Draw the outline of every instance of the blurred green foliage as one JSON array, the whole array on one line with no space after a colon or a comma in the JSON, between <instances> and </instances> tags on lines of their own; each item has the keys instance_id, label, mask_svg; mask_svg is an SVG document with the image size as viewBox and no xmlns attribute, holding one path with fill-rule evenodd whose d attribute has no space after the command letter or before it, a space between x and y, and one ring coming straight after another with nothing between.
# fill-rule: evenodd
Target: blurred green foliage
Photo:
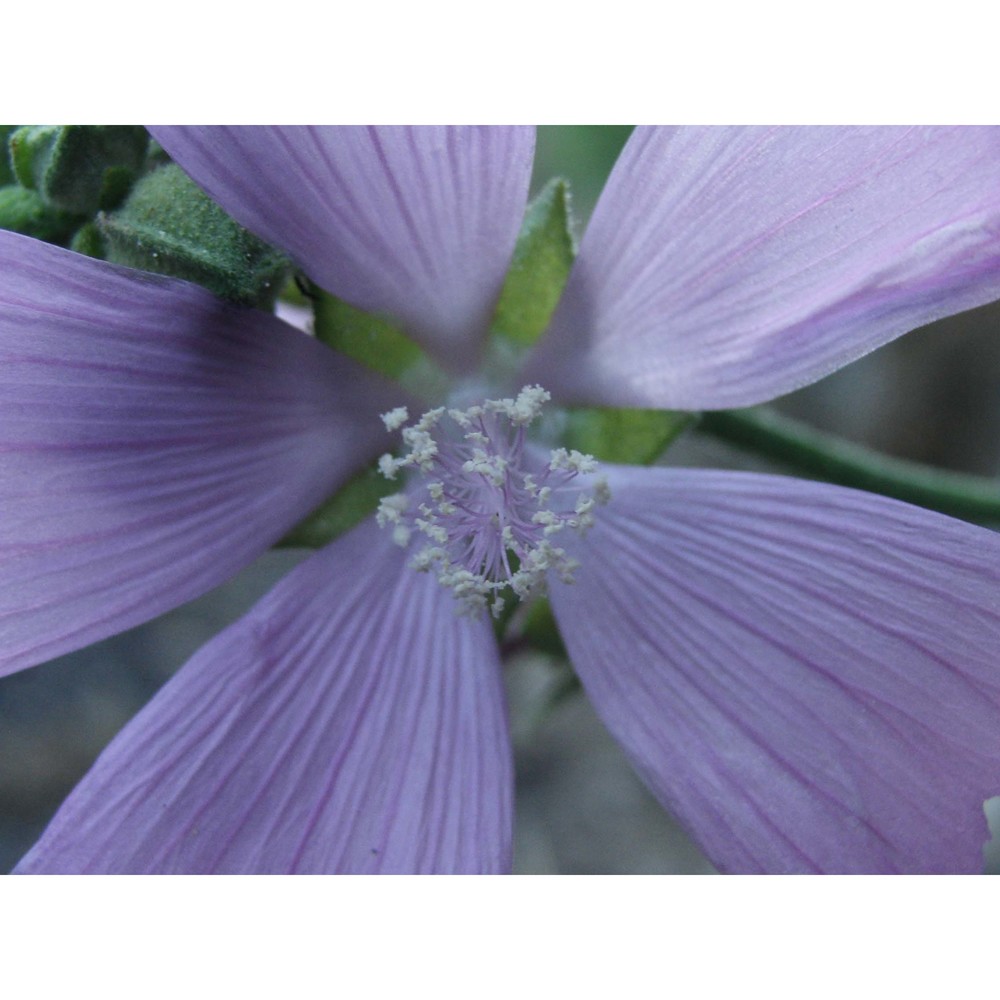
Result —
<instances>
[{"instance_id":1,"label":"blurred green foliage","mask_svg":"<svg viewBox=\"0 0 1000 1000\"><path fill-rule=\"evenodd\" d=\"M531 191L538 192L553 176L568 179L573 197L573 210L578 223L585 222L590 215L607 178L618 156L634 127L621 125L589 125L585 126L540 126L537 133L535 161Z\"/></svg>"}]
</instances>

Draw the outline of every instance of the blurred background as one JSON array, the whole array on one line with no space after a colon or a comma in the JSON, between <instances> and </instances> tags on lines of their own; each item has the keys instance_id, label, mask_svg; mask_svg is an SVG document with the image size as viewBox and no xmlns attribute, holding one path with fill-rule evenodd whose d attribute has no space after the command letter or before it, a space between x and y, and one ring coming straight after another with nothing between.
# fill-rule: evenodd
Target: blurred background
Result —
<instances>
[{"instance_id":1,"label":"blurred background","mask_svg":"<svg viewBox=\"0 0 1000 1000\"><path fill-rule=\"evenodd\" d=\"M155 621L78 652L0 680L0 872L9 870L37 837L61 801L107 743L199 646L245 611L304 554L280 550L268 554L235 579L211 593ZM554 667L540 658L523 658L509 665L508 680L518 773L516 871L523 873L709 873L713 870L699 850L649 796L580 693L568 697L539 720L537 707L554 680ZM990 476L1000 475L1000 307L992 305L914 332L811 387L779 400L777 407L812 424L892 454L943 467ZM569 178L580 231L630 130L619 126L541 127L533 189L554 176ZM782 471L693 431L670 450L669 464ZM988 871L1000 872L1000 850L995 842L988 850Z\"/></svg>"}]
</instances>

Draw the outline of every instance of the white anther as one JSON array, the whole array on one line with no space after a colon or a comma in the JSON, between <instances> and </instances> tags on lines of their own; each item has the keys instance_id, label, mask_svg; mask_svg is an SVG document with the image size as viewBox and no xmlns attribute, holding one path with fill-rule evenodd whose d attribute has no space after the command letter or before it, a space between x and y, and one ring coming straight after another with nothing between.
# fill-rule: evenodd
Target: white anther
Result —
<instances>
[{"instance_id":1,"label":"white anther","mask_svg":"<svg viewBox=\"0 0 1000 1000\"><path fill-rule=\"evenodd\" d=\"M409 418L407 407L398 407L380 416L387 430L391 432L399 429Z\"/></svg>"},{"instance_id":2,"label":"white anther","mask_svg":"<svg viewBox=\"0 0 1000 1000\"><path fill-rule=\"evenodd\" d=\"M540 415L543 405L551 399L551 394L538 385L524 387L520 392L516 400L511 403L507 414L513 424L520 425L527 425L531 423Z\"/></svg>"},{"instance_id":3,"label":"white anther","mask_svg":"<svg viewBox=\"0 0 1000 1000\"><path fill-rule=\"evenodd\" d=\"M384 477L389 480L394 480L398 470L404 463L399 460L395 459L388 453L381 456L378 462L378 466L379 470Z\"/></svg>"},{"instance_id":4,"label":"white anther","mask_svg":"<svg viewBox=\"0 0 1000 1000\"><path fill-rule=\"evenodd\" d=\"M409 501L405 494L399 493L384 498L380 501L376 516L377 522L381 528L390 523L395 524L400 523L402 516L407 510L409 506Z\"/></svg>"}]
</instances>

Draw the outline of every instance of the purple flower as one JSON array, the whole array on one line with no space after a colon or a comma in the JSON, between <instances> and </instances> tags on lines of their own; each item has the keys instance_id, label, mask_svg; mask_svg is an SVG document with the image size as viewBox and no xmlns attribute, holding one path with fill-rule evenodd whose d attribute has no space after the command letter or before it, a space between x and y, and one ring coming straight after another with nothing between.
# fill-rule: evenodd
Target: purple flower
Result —
<instances>
[{"instance_id":1,"label":"purple flower","mask_svg":"<svg viewBox=\"0 0 1000 1000\"><path fill-rule=\"evenodd\" d=\"M994 533L877 496L774 476L659 468L603 467L612 497L586 535L557 534L574 582L548 574L551 602L575 667L600 714L648 784L725 872L979 872L987 798L1000 792L1000 541ZM511 866L512 770L497 651L487 615L456 615L454 595L371 519L300 564L247 615L202 649L107 749L18 868L25 872L500 872ZM131 626L203 592L263 551L357 469L393 445L378 417L405 402L397 389L269 316L225 305L189 284L127 271L6 233L0 234L0 408L4 571L0 594L3 671L11 672ZM1000 133L991 129L794 129L640 129L630 141L600 200L551 328L516 373L485 397L539 383L562 403L697 409L756 404L808 383L917 325L1000 298ZM155 133L169 153L240 222L288 251L315 282L362 308L394 315L468 390L524 209L534 138L530 129L156 129ZM521 477L497 513L538 529L565 514L559 477L550 514L524 518L545 467L516 441L517 418L480 432L484 477L510 457ZM435 495L435 477L463 475L428 462L424 486L406 485L410 500ZM481 558L502 559L483 523L468 542ZM455 567L453 523L436 507L442 544ZM519 551L539 551L538 532Z\"/></svg>"}]
</instances>

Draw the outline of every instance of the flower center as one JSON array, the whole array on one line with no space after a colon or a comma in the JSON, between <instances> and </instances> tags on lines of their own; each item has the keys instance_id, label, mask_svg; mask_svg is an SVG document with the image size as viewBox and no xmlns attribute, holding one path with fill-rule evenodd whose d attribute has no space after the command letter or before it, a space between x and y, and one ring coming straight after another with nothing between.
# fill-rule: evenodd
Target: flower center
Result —
<instances>
[{"instance_id":1,"label":"flower center","mask_svg":"<svg viewBox=\"0 0 1000 1000\"><path fill-rule=\"evenodd\" d=\"M406 548L418 534L423 544L410 564L420 571L434 571L441 583L454 591L466 611L478 612L489 606L496 618L506 603L500 592L508 589L522 599L542 591L547 570L555 570L564 582L571 582L576 562L551 539L568 527L583 532L593 524L595 507L611 497L605 479L593 478L598 463L590 456L560 448L546 455L529 443L526 432L551 396L538 385L523 388L516 399L489 400L463 410L441 407L428 412L410 426L405 407L382 415L388 430L400 430L408 452L400 458L383 455L378 466L387 479L394 479L401 469L414 469L419 475L407 491L382 499L377 516L380 526L392 528L394 541ZM591 480L589 492L573 482L581 475Z\"/></svg>"}]
</instances>

